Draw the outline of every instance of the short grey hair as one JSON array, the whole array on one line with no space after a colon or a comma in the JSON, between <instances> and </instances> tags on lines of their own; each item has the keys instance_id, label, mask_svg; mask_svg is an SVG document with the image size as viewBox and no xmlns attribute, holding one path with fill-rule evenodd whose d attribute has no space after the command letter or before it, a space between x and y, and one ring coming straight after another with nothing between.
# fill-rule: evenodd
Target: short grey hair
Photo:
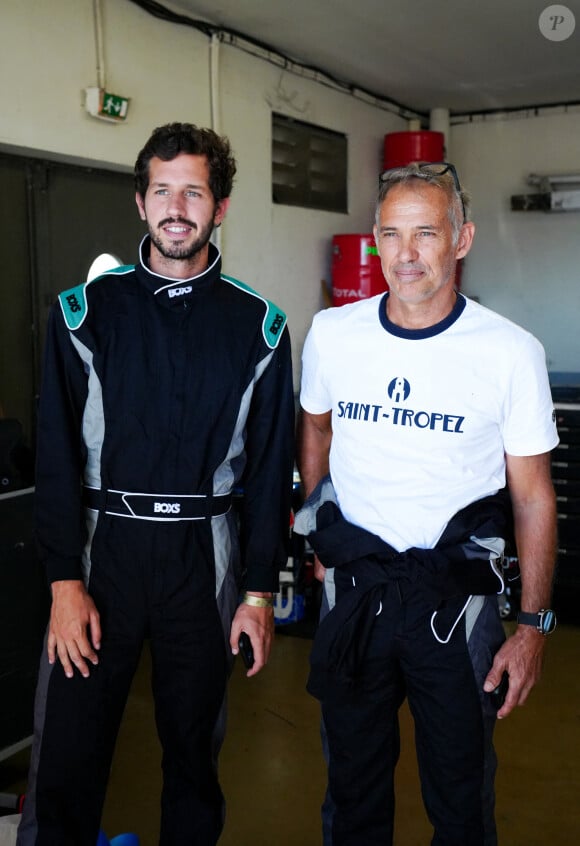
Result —
<instances>
[{"instance_id":1,"label":"short grey hair","mask_svg":"<svg viewBox=\"0 0 580 846\"><path fill-rule=\"evenodd\" d=\"M458 191L451 173L439 174L419 165L419 163L413 163L406 166L395 168L385 171L381 176L375 214L375 222L378 229L380 225L380 209L390 190L394 187L401 184L410 184L417 180L433 185L445 191L449 199L448 214L453 230L454 243L457 244L461 228L464 222L470 220L470 195L464 190Z\"/></svg>"}]
</instances>

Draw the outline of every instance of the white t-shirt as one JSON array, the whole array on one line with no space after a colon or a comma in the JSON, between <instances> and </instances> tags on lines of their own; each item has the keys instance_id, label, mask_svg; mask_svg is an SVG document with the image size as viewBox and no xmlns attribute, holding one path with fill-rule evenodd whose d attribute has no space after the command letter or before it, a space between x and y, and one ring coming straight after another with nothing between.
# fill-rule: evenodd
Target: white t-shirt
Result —
<instances>
[{"instance_id":1,"label":"white t-shirt","mask_svg":"<svg viewBox=\"0 0 580 846\"><path fill-rule=\"evenodd\" d=\"M433 548L452 516L461 508L505 486L505 452L516 457L550 452L558 440L543 347L529 332L459 294L454 310L443 322L423 330L404 330L387 321L384 294L352 304L326 310L316 315L304 346L300 404L308 413L320 414L332 411L330 470L340 507L346 519L375 533L400 552L410 547Z\"/></svg>"}]
</instances>

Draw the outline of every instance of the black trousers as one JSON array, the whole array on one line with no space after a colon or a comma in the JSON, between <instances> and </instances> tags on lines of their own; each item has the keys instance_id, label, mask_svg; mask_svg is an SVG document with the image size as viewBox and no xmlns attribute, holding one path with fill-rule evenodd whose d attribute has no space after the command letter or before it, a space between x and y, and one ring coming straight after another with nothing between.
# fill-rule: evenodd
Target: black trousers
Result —
<instances>
[{"instance_id":1,"label":"black trousers","mask_svg":"<svg viewBox=\"0 0 580 846\"><path fill-rule=\"evenodd\" d=\"M335 805L332 828L332 846L389 846L393 841L394 809L394 770L400 753L398 711L406 696L415 722L416 749L424 803L434 830L432 846L482 846L495 841L493 821L493 778L496 763L491 740L495 715L492 703L482 689L483 680L504 637L495 597L475 600L480 606L476 620L463 618L447 643L438 643L431 630L432 608L417 598L401 600L395 583L389 587L376 620L368 655L356 691L321 702L329 749L329 790Z\"/></svg>"},{"instance_id":2,"label":"black trousers","mask_svg":"<svg viewBox=\"0 0 580 846\"><path fill-rule=\"evenodd\" d=\"M152 684L157 728L163 751L163 782L160 846L215 846L223 826L223 799L216 773L215 729L224 699L229 664L223 627L216 601L211 532L209 524L175 523L154 523L111 517L101 521L93 542L89 590L100 613L103 634L98 667L90 669L90 677L84 680L76 670L73 679L66 678L58 661L52 668L43 654L35 708L35 734L28 788L17 846L95 846L116 738L125 705L144 641L149 640L152 659Z\"/></svg>"}]
</instances>

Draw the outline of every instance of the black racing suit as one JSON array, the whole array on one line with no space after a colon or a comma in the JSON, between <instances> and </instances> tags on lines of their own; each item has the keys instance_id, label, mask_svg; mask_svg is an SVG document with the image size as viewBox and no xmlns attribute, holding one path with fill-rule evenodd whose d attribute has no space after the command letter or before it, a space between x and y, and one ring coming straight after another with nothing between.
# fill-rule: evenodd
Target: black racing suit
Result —
<instances>
[{"instance_id":1,"label":"black racing suit","mask_svg":"<svg viewBox=\"0 0 580 846\"><path fill-rule=\"evenodd\" d=\"M243 579L246 590L276 591L279 571L285 564L292 484L294 410L289 336L284 313L240 282L221 275L221 258L211 244L207 271L191 279L174 280L148 270L149 238L143 239L139 264L121 268L61 294L49 320L39 418L37 481L37 528L39 545L50 581L83 578L100 614L103 634L98 664L87 678L66 679L59 663L50 668L44 651L35 706L35 735L29 784L18 846L95 846L116 734L144 639L150 639L157 726L163 749L162 845L216 844L223 824L223 800L216 774L216 756L224 732L218 726L230 664L229 631ZM240 484L244 491L241 522L241 552L230 493Z\"/></svg>"},{"instance_id":2,"label":"black racing suit","mask_svg":"<svg viewBox=\"0 0 580 846\"><path fill-rule=\"evenodd\" d=\"M423 800L434 829L432 846L490 846L497 843L493 787L496 765L492 739L497 710L493 698L482 690L494 656L505 639L495 594L503 588L501 569L504 539L512 534L511 504L506 489L470 504L452 516L434 549L411 548L399 553L378 536L346 520L340 512L329 476L320 482L296 516L294 531L306 535L324 567L335 567L336 605L321 621L313 645L308 691L321 700L329 771L329 787L323 808L324 843L342 846L388 846L393 843L395 798L394 774L399 755L398 710L406 697L414 718L416 747Z\"/></svg>"}]
</instances>

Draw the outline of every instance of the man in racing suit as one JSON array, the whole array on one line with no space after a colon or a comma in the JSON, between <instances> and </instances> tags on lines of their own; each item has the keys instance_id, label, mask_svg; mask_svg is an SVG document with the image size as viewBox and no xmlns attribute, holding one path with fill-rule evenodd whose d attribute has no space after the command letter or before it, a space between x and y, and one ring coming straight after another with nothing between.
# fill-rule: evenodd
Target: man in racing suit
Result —
<instances>
[{"instance_id":1,"label":"man in racing suit","mask_svg":"<svg viewBox=\"0 0 580 846\"><path fill-rule=\"evenodd\" d=\"M223 737L223 705L227 676L243 630L249 635L254 652L253 676L267 663L273 635L273 592L285 561L292 480L294 414L289 334L284 313L244 284L221 274L221 256L208 238L225 217L236 166L227 139L193 125L175 123L156 129L136 160L135 176L137 209L148 227L136 266L123 267L62 293L49 319L39 417L37 483L37 533L52 592L52 606L35 707L35 734L28 790L17 842L21 846L95 846L117 732L144 639L150 640L157 727L163 751L163 782L160 844L214 846L223 827L223 799L217 777L216 757ZM231 491L240 484L244 489L239 543Z\"/></svg>"}]
</instances>

